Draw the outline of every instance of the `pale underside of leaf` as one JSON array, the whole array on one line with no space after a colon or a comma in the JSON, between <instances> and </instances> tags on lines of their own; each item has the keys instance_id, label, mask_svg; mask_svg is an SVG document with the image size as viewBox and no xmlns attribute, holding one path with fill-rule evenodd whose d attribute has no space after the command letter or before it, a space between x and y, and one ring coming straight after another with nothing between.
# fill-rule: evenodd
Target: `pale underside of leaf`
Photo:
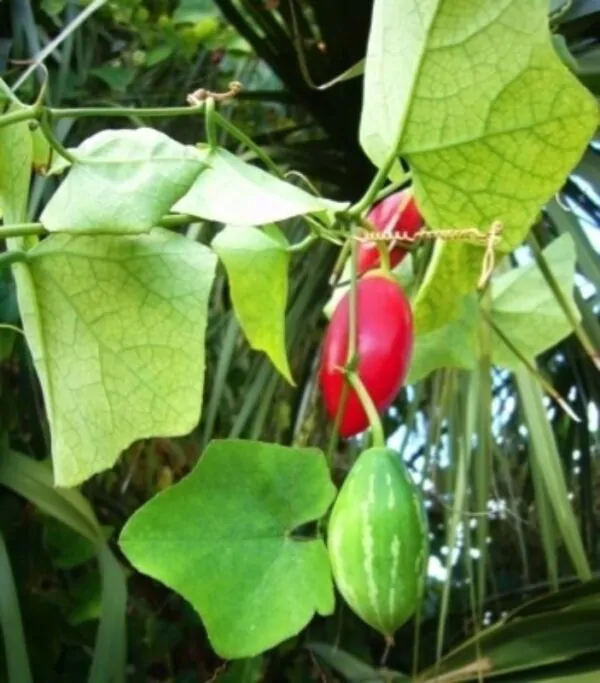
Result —
<instances>
[{"instance_id":1,"label":"pale underside of leaf","mask_svg":"<svg viewBox=\"0 0 600 683\"><path fill-rule=\"evenodd\" d=\"M572 326L541 272L534 262L508 272L494 280L493 320L522 354L530 361L565 338L573 331ZM564 234L544 250L544 256L564 296L570 303L576 319L580 319L579 311L573 299L576 259L575 244L568 234ZM515 371L521 367L521 361L494 332L492 336L494 363Z\"/></svg>"},{"instance_id":2,"label":"pale underside of leaf","mask_svg":"<svg viewBox=\"0 0 600 683\"><path fill-rule=\"evenodd\" d=\"M135 440L156 436L185 435L197 424L200 414L204 373L204 341L208 300L217 260L209 249L161 229L139 237L97 237L53 235L29 252L29 262L15 267L19 306L27 339L42 387L50 428L56 485L72 486L113 465L121 452Z\"/></svg>"},{"instance_id":3,"label":"pale underside of leaf","mask_svg":"<svg viewBox=\"0 0 600 683\"><path fill-rule=\"evenodd\" d=\"M537 265L532 262L513 269L494 278L492 284L492 304L491 315L493 322L527 360L531 361L573 333L572 325ZM460 303L460 312L455 320L429 333L416 336L410 372L407 381L413 383L425 377L438 368L452 368L473 369L483 350L478 348L476 331L478 326L488 324L479 314L479 304L475 295L468 295ZM576 258L575 246L571 237L565 234L551 243L543 252L546 262L575 316L579 321L580 315L573 299ZM513 371L520 368L522 362L512 349L508 347L496 333L491 331L493 364Z\"/></svg>"},{"instance_id":4,"label":"pale underside of leaf","mask_svg":"<svg viewBox=\"0 0 600 683\"><path fill-rule=\"evenodd\" d=\"M72 233L135 234L146 232L155 227L162 216L167 213L175 202L184 195L205 166L205 155L196 148L180 144L164 134L148 127L134 130L102 131L84 141L73 153L77 159L42 213L40 220L48 231ZM53 164L52 172L58 172L68 165L66 161L60 160Z\"/></svg>"},{"instance_id":5,"label":"pale underside of leaf","mask_svg":"<svg viewBox=\"0 0 600 683\"><path fill-rule=\"evenodd\" d=\"M211 245L225 265L236 315L252 348L265 352L279 371L289 382L293 382L286 352L285 337L285 313L287 301L289 254L283 244L256 228L228 226L214 239Z\"/></svg>"},{"instance_id":6,"label":"pale underside of leaf","mask_svg":"<svg viewBox=\"0 0 600 683\"><path fill-rule=\"evenodd\" d=\"M486 232L496 220L503 224L501 248L507 251L521 242L543 206L561 186L582 155L598 124L596 102L560 61L552 45L547 16L547 1L481 0L459 4L445 0L376 0L367 59L361 141L367 153L378 166L394 150L406 159L412 168L416 200L430 227L435 229L476 228ZM416 300L416 322L422 333L443 325L457 315L458 301L475 287L479 274L475 263L483 258L482 249L444 245L431 267L425 284Z\"/></svg>"},{"instance_id":7,"label":"pale underside of leaf","mask_svg":"<svg viewBox=\"0 0 600 683\"><path fill-rule=\"evenodd\" d=\"M193 215L206 220L235 225L260 226L285 220L297 216L308 214L344 210L349 204L324 199L313 195L260 169L245 162L226 150L217 148L212 150L207 158L208 169L199 176L190 189L173 207L173 212Z\"/></svg>"}]
</instances>

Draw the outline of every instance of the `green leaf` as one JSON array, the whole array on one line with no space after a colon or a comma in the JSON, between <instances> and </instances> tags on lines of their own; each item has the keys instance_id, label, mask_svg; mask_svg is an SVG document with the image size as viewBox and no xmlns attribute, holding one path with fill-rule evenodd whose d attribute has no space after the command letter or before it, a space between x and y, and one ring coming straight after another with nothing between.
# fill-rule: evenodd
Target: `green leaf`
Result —
<instances>
[{"instance_id":1,"label":"green leaf","mask_svg":"<svg viewBox=\"0 0 600 683\"><path fill-rule=\"evenodd\" d=\"M461 313L458 319L449 323L444 326L426 334L415 336L412 361L406 383L416 383L435 370L442 368L461 368L467 370L473 370L477 362L476 344L477 338L477 328L479 320L479 307L475 295L468 295L461 303Z\"/></svg>"},{"instance_id":2,"label":"green leaf","mask_svg":"<svg viewBox=\"0 0 600 683\"><path fill-rule=\"evenodd\" d=\"M50 16L57 19L64 10L67 4L68 0L42 0L41 9Z\"/></svg>"},{"instance_id":3,"label":"green leaf","mask_svg":"<svg viewBox=\"0 0 600 683\"><path fill-rule=\"evenodd\" d=\"M344 679L352 683L409 683L410 679L403 675L397 672L384 669L376 669L366 664L360 660L337 647L332 646L326 643L310 643L306 647L319 657L331 667L342 675Z\"/></svg>"},{"instance_id":4,"label":"green leaf","mask_svg":"<svg viewBox=\"0 0 600 683\"><path fill-rule=\"evenodd\" d=\"M495 323L525 357L533 359L572 333L572 327L560 305L536 264L530 263L505 273L494 279L492 291L492 316ZM415 383L437 369L452 368L473 369L481 352L477 347L477 327L480 323L478 302L475 295L468 295L460 304L458 317L449 323L426 334L416 334L412 360L407 382ZM572 303L573 311L579 320L580 315L572 298L573 293L576 257L574 244L569 235L565 234L548 246L543 253L564 295ZM520 365L520 361L496 333L492 332L493 364L514 370Z\"/></svg>"},{"instance_id":5,"label":"green leaf","mask_svg":"<svg viewBox=\"0 0 600 683\"><path fill-rule=\"evenodd\" d=\"M28 263L15 265L18 299L27 338L42 387L50 428L56 485L72 486L113 465L120 453L135 440L159 435L172 436L188 433L199 421L204 377L204 342L208 300L217 260L209 248L158 228L149 235L114 237L52 235L29 252Z\"/></svg>"},{"instance_id":6,"label":"green leaf","mask_svg":"<svg viewBox=\"0 0 600 683\"><path fill-rule=\"evenodd\" d=\"M528 359L533 359L571 334L574 330L536 263L530 263L505 273L494 280L492 314L493 320L519 351ZM581 316L573 298L576 257L574 242L568 234L564 234L549 245L543 253L565 298L570 302L575 316L579 320ZM521 362L494 331L492 337L494 364L510 369L520 368Z\"/></svg>"},{"instance_id":7,"label":"green leaf","mask_svg":"<svg viewBox=\"0 0 600 683\"><path fill-rule=\"evenodd\" d=\"M289 253L281 242L254 228L228 226L212 241L212 247L224 264L227 271L234 308L241 326L252 348L266 353L280 373L293 384L285 346L285 311L287 302Z\"/></svg>"},{"instance_id":8,"label":"green leaf","mask_svg":"<svg viewBox=\"0 0 600 683\"><path fill-rule=\"evenodd\" d=\"M327 211L339 211L348 207L348 203L333 202L310 194L301 189L243 161L225 149L217 148L212 150L206 160L209 166L196 180L187 194L171 208L176 213L189 214L203 219L234 225L259 226L280 221L297 216Z\"/></svg>"},{"instance_id":9,"label":"green leaf","mask_svg":"<svg viewBox=\"0 0 600 683\"><path fill-rule=\"evenodd\" d=\"M429 226L435 229L476 228L486 231L496 219L503 223L502 248L508 250L521 243L545 202L554 195L581 157L598 124L597 103L556 56L548 26L548 0L520 2L509 0L478 0L476 7L435 0L406 0L375 0L368 46L360 140L368 156L378 167L394 152L403 156L412 168L415 196ZM415 303L415 315L419 332L427 332L457 317L460 299L475 288L484 251L470 245L443 244Z\"/></svg>"},{"instance_id":10,"label":"green leaf","mask_svg":"<svg viewBox=\"0 0 600 683\"><path fill-rule=\"evenodd\" d=\"M19 318L19 314L16 299L14 281L8 269L0 272L0 363L10 356L13 349L16 333L13 329L10 328L17 325ZM11 327L4 327L7 325Z\"/></svg>"},{"instance_id":11,"label":"green leaf","mask_svg":"<svg viewBox=\"0 0 600 683\"><path fill-rule=\"evenodd\" d=\"M207 18L215 19L215 9L212 0L180 0L178 7L174 11L172 19L175 24L194 23L199 22Z\"/></svg>"},{"instance_id":12,"label":"green leaf","mask_svg":"<svg viewBox=\"0 0 600 683\"><path fill-rule=\"evenodd\" d=\"M185 194L204 166L204 155L194 147L183 145L160 132L149 128L141 128L134 130L106 130L91 136L72 152L78 159L45 208L40 219L46 229L51 232L120 234L125 233L142 233L150 230L180 197Z\"/></svg>"},{"instance_id":13,"label":"green leaf","mask_svg":"<svg viewBox=\"0 0 600 683\"><path fill-rule=\"evenodd\" d=\"M160 581L183 596L200 614L213 647L220 656L229 659L252 657L299 633L316 613L330 615L334 605L333 587L326 548L321 538L297 538L292 533L299 527L324 515L335 495L324 455L316 449L293 449L273 444L233 440L212 442L191 474L147 503L130 518L121 534L120 545L126 556L139 571Z\"/></svg>"},{"instance_id":14,"label":"green leaf","mask_svg":"<svg viewBox=\"0 0 600 683\"><path fill-rule=\"evenodd\" d=\"M67 618L69 625L78 626L89 621L95 621L99 619L101 615L102 599L102 587L100 577L98 572L88 573L80 575L69 585L69 596L72 602Z\"/></svg>"},{"instance_id":15,"label":"green leaf","mask_svg":"<svg viewBox=\"0 0 600 683\"><path fill-rule=\"evenodd\" d=\"M49 555L54 566L61 569L70 569L86 563L97 555L97 547L87 538L78 533L71 527L65 525L53 517L48 517L44 522L44 546Z\"/></svg>"},{"instance_id":16,"label":"green leaf","mask_svg":"<svg viewBox=\"0 0 600 683\"><path fill-rule=\"evenodd\" d=\"M3 536L0 532L0 570L2 578L0 585L0 626L2 630L4 650L6 658L7 678L8 683L33 683L19 604L19 598L6 545Z\"/></svg>"},{"instance_id":17,"label":"green leaf","mask_svg":"<svg viewBox=\"0 0 600 683\"><path fill-rule=\"evenodd\" d=\"M33 147L32 148L33 154L32 163L34 171L45 173L50 166L52 155L52 149L40 126L36 126L31 132L32 142Z\"/></svg>"},{"instance_id":18,"label":"green leaf","mask_svg":"<svg viewBox=\"0 0 600 683\"><path fill-rule=\"evenodd\" d=\"M32 166L35 171L44 172L49 167L51 156L51 148L40 126L37 121L29 120L31 121L16 124L20 129L20 135L24 137L26 127L29 131L32 142ZM7 94L3 92L0 86L0 108L6 106L6 113L25 110L26 106L17 101L8 98ZM0 202L0 216L2 215ZM18 132L18 128L14 132Z\"/></svg>"},{"instance_id":19,"label":"green leaf","mask_svg":"<svg viewBox=\"0 0 600 683\"><path fill-rule=\"evenodd\" d=\"M554 34L552 37L553 44L557 54L561 60L572 72L577 73L578 71L578 63L576 58L569 49L566 39L560 34Z\"/></svg>"},{"instance_id":20,"label":"green leaf","mask_svg":"<svg viewBox=\"0 0 600 683\"><path fill-rule=\"evenodd\" d=\"M537 467L533 476L537 476L546 489L549 506L553 511L557 526L561 534L574 568L582 582L592 578L589 562L580 532L579 521L570 502L569 491L560 454L544 402L544 395L536 379L524 365L514 370L521 406L528 430L529 456L535 459Z\"/></svg>"},{"instance_id":21,"label":"green leaf","mask_svg":"<svg viewBox=\"0 0 600 683\"><path fill-rule=\"evenodd\" d=\"M160 44L148 52L146 58L146 66L151 67L163 62L170 57L173 53L173 46L166 44Z\"/></svg>"},{"instance_id":22,"label":"green leaf","mask_svg":"<svg viewBox=\"0 0 600 683\"><path fill-rule=\"evenodd\" d=\"M28 500L43 512L53 516L96 544L103 585L101 615L93 655L88 683L111 683L124 680L126 660L124 649L125 637L125 612L127 597L125 577L121 567L107 545L101 528L90 505L78 490L58 488L53 485L51 471L46 465L21 454L0 448L0 483Z\"/></svg>"},{"instance_id":23,"label":"green leaf","mask_svg":"<svg viewBox=\"0 0 600 683\"><path fill-rule=\"evenodd\" d=\"M88 74L96 77L103 81L112 91L124 93L131 84L136 76L136 72L134 68L116 67L107 65L88 70Z\"/></svg>"},{"instance_id":24,"label":"green leaf","mask_svg":"<svg viewBox=\"0 0 600 683\"><path fill-rule=\"evenodd\" d=\"M257 658L238 660L233 662L222 675L218 677L216 683L259 683L262 679L263 673L262 673L264 661L262 657L255 657Z\"/></svg>"},{"instance_id":25,"label":"green leaf","mask_svg":"<svg viewBox=\"0 0 600 683\"><path fill-rule=\"evenodd\" d=\"M326 90L333 86L343 82L363 75L365 68L365 60L364 58L331 80L322 85L318 86L317 90Z\"/></svg>"},{"instance_id":26,"label":"green leaf","mask_svg":"<svg viewBox=\"0 0 600 683\"><path fill-rule=\"evenodd\" d=\"M5 224L25 222L33 153L33 148L31 135L27 122L21 122L0 128L0 210ZM11 243L16 245L16 241Z\"/></svg>"}]
</instances>

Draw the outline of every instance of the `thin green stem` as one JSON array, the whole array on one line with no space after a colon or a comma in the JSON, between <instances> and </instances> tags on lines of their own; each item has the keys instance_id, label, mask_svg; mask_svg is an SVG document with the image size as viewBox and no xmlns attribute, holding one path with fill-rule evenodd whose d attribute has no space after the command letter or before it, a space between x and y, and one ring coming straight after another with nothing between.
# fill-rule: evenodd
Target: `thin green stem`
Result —
<instances>
[{"instance_id":1,"label":"thin green stem","mask_svg":"<svg viewBox=\"0 0 600 683\"><path fill-rule=\"evenodd\" d=\"M223 116L216 109L213 116L214 121L239 142L254 152L265 165L270 170L281 179L285 179L285 176L272 159L248 136L236 126Z\"/></svg>"},{"instance_id":2,"label":"thin green stem","mask_svg":"<svg viewBox=\"0 0 600 683\"><path fill-rule=\"evenodd\" d=\"M343 272L350 248L352 240L348 238L342 247L342 248L334 266L329 282L330 286L335 286L337 283Z\"/></svg>"},{"instance_id":3,"label":"thin green stem","mask_svg":"<svg viewBox=\"0 0 600 683\"><path fill-rule=\"evenodd\" d=\"M206 101L205 108L205 132L207 144L213 149L218 148L218 140L215 116L215 100L210 96Z\"/></svg>"},{"instance_id":4,"label":"thin green stem","mask_svg":"<svg viewBox=\"0 0 600 683\"><path fill-rule=\"evenodd\" d=\"M41 223L25 223L21 224L13 224L4 226L0 226L0 239L16 237L22 237L32 235L40 235L45 233L45 229Z\"/></svg>"},{"instance_id":5,"label":"thin green stem","mask_svg":"<svg viewBox=\"0 0 600 683\"><path fill-rule=\"evenodd\" d=\"M289 246L286 250L290 253L302 252L309 248L313 243L319 239L316 234L312 233L297 243Z\"/></svg>"},{"instance_id":6,"label":"thin green stem","mask_svg":"<svg viewBox=\"0 0 600 683\"><path fill-rule=\"evenodd\" d=\"M33 235L41 235L47 232L42 223L31 223L13 224L5 226L0 225L0 239ZM179 215L172 214L163 216L157 223L157 225L166 229L173 229L196 222L198 219L192 216L183 214ZM100 235L105 233L98 231L96 234Z\"/></svg>"},{"instance_id":7,"label":"thin green stem","mask_svg":"<svg viewBox=\"0 0 600 683\"><path fill-rule=\"evenodd\" d=\"M377 244L380 257L380 268L385 272L389 274L391 273L390 254L389 247L388 243L384 242L380 242Z\"/></svg>"},{"instance_id":8,"label":"thin green stem","mask_svg":"<svg viewBox=\"0 0 600 683\"><path fill-rule=\"evenodd\" d=\"M22 335L24 336L24 331L20 328L14 325L13 325L6 323L0 323L0 329L8 330Z\"/></svg>"},{"instance_id":9,"label":"thin green stem","mask_svg":"<svg viewBox=\"0 0 600 683\"><path fill-rule=\"evenodd\" d=\"M354 372L354 367L357 363L356 354L357 341L356 336L356 260L357 254L355 246L351 256L353 263L351 283L351 288L349 294L349 336L347 357L346 361L347 365L345 372L347 380L349 371ZM339 405L337 410L332 433L328 446L327 453L327 457L330 467L333 463L333 456L339 437L339 428L349 395L350 381L343 382ZM347 243L351 246L356 243L352 240Z\"/></svg>"},{"instance_id":10,"label":"thin green stem","mask_svg":"<svg viewBox=\"0 0 600 683\"><path fill-rule=\"evenodd\" d=\"M567 402L540 373L533 363L519 350L511 340L494 321L492 317L486 312L484 308L480 308L480 313L483 319L516 357L518 358L525 367L539 382L543 388L575 422L581 423L581 419L571 408Z\"/></svg>"},{"instance_id":11,"label":"thin green stem","mask_svg":"<svg viewBox=\"0 0 600 683\"><path fill-rule=\"evenodd\" d=\"M390 195L402 189L403 187L411 177L411 173L409 173L399 181L391 184L385 187L379 191L374 199L374 204L384 199Z\"/></svg>"},{"instance_id":12,"label":"thin green stem","mask_svg":"<svg viewBox=\"0 0 600 683\"><path fill-rule=\"evenodd\" d=\"M101 118L108 117L121 117L128 118L135 116L142 118L170 117L175 117L196 115L205 109L203 105L191 106L151 108L142 108L126 107L122 108L114 107L66 108L52 108L47 110L53 119L97 117Z\"/></svg>"},{"instance_id":13,"label":"thin green stem","mask_svg":"<svg viewBox=\"0 0 600 683\"><path fill-rule=\"evenodd\" d=\"M49 144L59 155L68 160L72 164L77 162L77 158L63 146L54 133L50 121L49 115L45 112L39 119L41 128Z\"/></svg>"},{"instance_id":14,"label":"thin green stem","mask_svg":"<svg viewBox=\"0 0 600 683\"><path fill-rule=\"evenodd\" d=\"M372 445L375 447L385 447L385 437L381 419L375 405L361 380L356 372L350 370L347 374L348 380L358 397L367 415L372 431Z\"/></svg>"},{"instance_id":15,"label":"thin green stem","mask_svg":"<svg viewBox=\"0 0 600 683\"><path fill-rule=\"evenodd\" d=\"M357 287L358 283L357 270L357 266L358 246L356 240L350 238L350 280L349 303L349 337L347 357L347 363L358 365L357 353L358 343L357 308ZM355 370L352 366L350 369Z\"/></svg>"},{"instance_id":16,"label":"thin green stem","mask_svg":"<svg viewBox=\"0 0 600 683\"><path fill-rule=\"evenodd\" d=\"M13 250L0 253L0 270L1 270L10 266L14 263L21 262L25 261L27 257L26 252L19 250Z\"/></svg>"},{"instance_id":17,"label":"thin green stem","mask_svg":"<svg viewBox=\"0 0 600 683\"><path fill-rule=\"evenodd\" d=\"M38 118L39 114L39 109L35 107L27 107L29 108L10 112L1 116L0 117L0 128L13 124Z\"/></svg>"},{"instance_id":18,"label":"thin green stem","mask_svg":"<svg viewBox=\"0 0 600 683\"><path fill-rule=\"evenodd\" d=\"M395 150L388 157L384 163L378 171L371 184L361 199L347 211L349 215L355 217L359 217L371 206L385 182L388 176L390 170L394 163L399 158ZM412 174L409 170L398 183L404 183L412 177Z\"/></svg>"},{"instance_id":19,"label":"thin green stem","mask_svg":"<svg viewBox=\"0 0 600 683\"><path fill-rule=\"evenodd\" d=\"M158 224L161 227L168 229L172 229L193 223L197 222L199 219L190 215L182 214L175 214L163 216L160 220Z\"/></svg>"},{"instance_id":20,"label":"thin green stem","mask_svg":"<svg viewBox=\"0 0 600 683\"><path fill-rule=\"evenodd\" d=\"M379 414L372 400L358 374L357 370L360 359L358 344L358 277L357 273L358 247L357 241L351 238L350 253L350 261L351 265L350 274L349 309L349 333L347 359L346 376L348 383L352 386L362 405L368 418L372 430L373 446L384 447L385 443L384 432Z\"/></svg>"}]
</instances>

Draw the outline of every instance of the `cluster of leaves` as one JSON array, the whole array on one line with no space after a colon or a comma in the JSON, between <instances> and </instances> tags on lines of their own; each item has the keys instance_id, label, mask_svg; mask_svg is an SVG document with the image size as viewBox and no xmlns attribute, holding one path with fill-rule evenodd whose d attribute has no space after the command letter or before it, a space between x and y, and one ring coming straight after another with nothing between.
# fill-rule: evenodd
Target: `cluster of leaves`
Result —
<instances>
[{"instance_id":1,"label":"cluster of leaves","mask_svg":"<svg viewBox=\"0 0 600 683\"><path fill-rule=\"evenodd\" d=\"M193 148L148 128L98 133L53 161L51 176L68 172L32 229L49 233L44 239L12 237L6 259L13 263L21 318L42 390L49 426L54 482L71 487L110 467L132 441L163 435L187 435L198 423L202 403L207 320L218 258L226 271L235 317L252 348L264 351L285 381L300 381L289 353L285 312L292 286L287 283L294 253L286 221L299 215L312 218L313 238L347 236L335 230L334 214L344 213L349 205L323 199L281 180L278 168L269 174L213 144ZM322 540L311 533L296 530L324 515L335 494L322 453L247 441L212 442L190 475L149 502L129 521L121 537L123 549L138 569L178 591L199 611L215 650L228 658L252 656L301 631L315 613L331 614L334 597ZM559 62L548 41L542 2L526 9L511 5L514 22L532 29L526 51L534 56L535 67L513 59L504 74L485 75L480 102L470 102L472 116L493 102L490 127L465 137L460 129L464 100L441 101L440 111L456 122L456 127L432 124L426 110L391 98L388 107L374 107L390 94L386 33L371 42L366 64L366 86L382 90L366 100L362 144L387 174L400 151L412 164L414 182L429 223L438 229L487 226L499 214L505 216L504 251L519 243L542 205L557 191L581 154L596 125L595 104ZM525 365L580 325L571 296L575 265L573 241L566 236L542 253L537 266L524 265L494 279L491 302L480 304L472 293L481 263L481 248L446 242L436 249L424 281L412 272L401 274L416 294L419 335L412 382L442 368L483 369L477 380L489 374L490 362L514 371L523 400L549 449L532 453L547 504L554 505L558 528L580 577L590 574L573 515L556 513L567 495L557 453L548 437L541 395ZM110 552L100 525L81 499L54 489L38 468L28 471L17 454L3 447L7 471L3 483L76 530L90 542L75 558L57 558L57 566L76 566L97 552L103 591L95 590L85 618L101 616L90 680L124 670L123 638L108 633L122 634L125 599L122 573ZM47 141L22 121L1 127L0 203L6 228L25 225L30 170ZM436 87L445 92L438 59L457 59L456 71L466 72L462 45L448 45L442 29L420 35L422 64L403 70L419 103L418 83L436 75ZM481 26L466 16L464 41L476 27L489 45L523 47L514 36L502 41L502 21L486 19ZM225 224L208 247L173 230L199 220ZM375 4L373 36L381 26L408 28L394 2ZM462 515L469 459L459 462L452 520ZM530 103L516 125L509 104L523 97ZM545 89L530 87L532 70L546 73ZM9 668L18 666L19 647L7 648ZM485 316L496 323L490 340L481 333ZM243 662L239 675L258 676L254 663ZM474 394L488 410L490 403L483 383ZM2 336L8 358L16 338L5 330ZM464 157L477 164L478 175L459 166ZM368 142L383 131L390 131L392 140ZM447 669L469 665L471 654ZM393 112L392 121L380 121L381 112ZM464 420L472 432L473 414ZM262 149L252 149L266 163ZM107 603L98 611L98 596ZM560 91L566 99L549 97Z\"/></svg>"}]
</instances>

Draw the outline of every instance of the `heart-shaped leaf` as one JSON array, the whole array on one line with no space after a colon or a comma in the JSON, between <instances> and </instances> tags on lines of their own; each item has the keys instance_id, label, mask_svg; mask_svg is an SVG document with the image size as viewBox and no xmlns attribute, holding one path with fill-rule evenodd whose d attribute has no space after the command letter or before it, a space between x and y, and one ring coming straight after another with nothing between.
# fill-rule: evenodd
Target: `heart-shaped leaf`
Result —
<instances>
[{"instance_id":1,"label":"heart-shaped leaf","mask_svg":"<svg viewBox=\"0 0 600 683\"><path fill-rule=\"evenodd\" d=\"M187 434L197 423L200 416L204 371L204 342L208 301L216 266L216 256L206 247L159 228L148 235L115 237L52 235L31 250L27 262L15 265L18 300L26 336L42 387L50 427L55 479L59 486L72 486L113 465L121 451L137 439Z\"/></svg>"},{"instance_id":2,"label":"heart-shaped leaf","mask_svg":"<svg viewBox=\"0 0 600 683\"><path fill-rule=\"evenodd\" d=\"M182 595L200 614L214 649L220 656L230 659L252 657L299 633L316 613L330 615L334 605L333 587L327 551L322 540L314 537L300 538L292 535L297 528L324 515L336 494L323 453L314 449L293 449L273 444L234 440L212 442L190 475L151 500L129 519L120 537L121 548L133 565L140 571L160 581Z\"/></svg>"},{"instance_id":3,"label":"heart-shaped leaf","mask_svg":"<svg viewBox=\"0 0 600 683\"><path fill-rule=\"evenodd\" d=\"M501 247L507 251L521 242L544 204L559 190L569 172L576 166L598 124L597 103L562 63L553 46L548 25L548 0L517 2L510 0L484 0L459 6L445 0L375 0L368 49L360 137L364 150L379 167L390 154L399 153L411 165L416 200L430 227L437 229L477 228L486 232L496 220L503 224ZM481 269L483 250L472 245L447 243L440 245L415 303L415 320L418 333L428 332L455 318L463 296L475 288Z\"/></svg>"}]
</instances>

